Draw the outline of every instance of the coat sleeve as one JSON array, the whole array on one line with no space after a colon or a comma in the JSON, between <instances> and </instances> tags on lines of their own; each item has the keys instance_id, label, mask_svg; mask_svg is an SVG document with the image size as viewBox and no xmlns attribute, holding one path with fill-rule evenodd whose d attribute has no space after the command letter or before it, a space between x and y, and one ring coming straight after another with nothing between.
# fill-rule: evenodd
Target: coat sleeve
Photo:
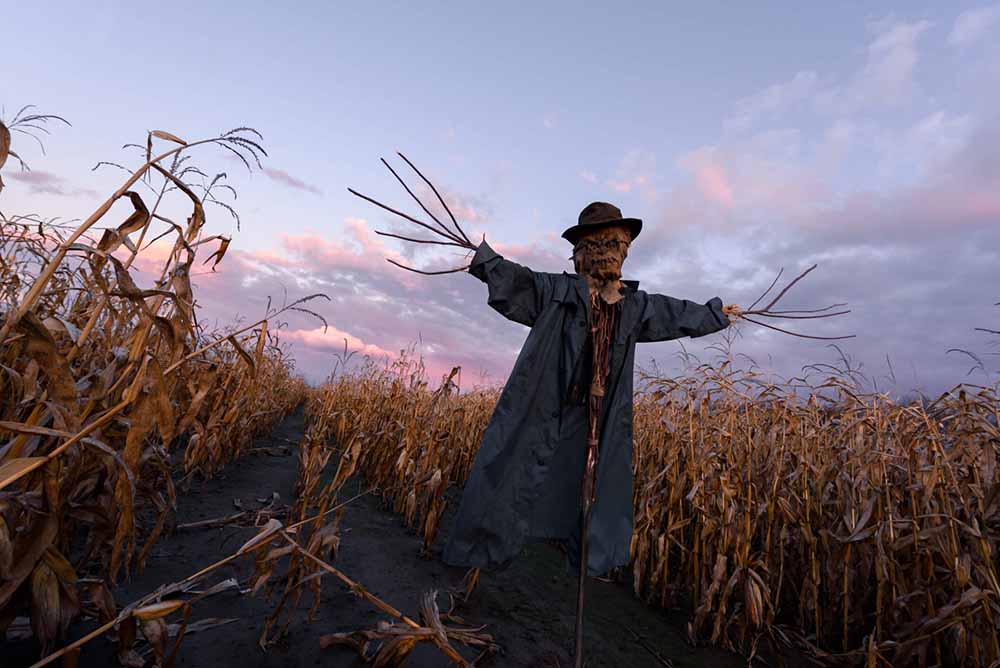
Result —
<instances>
[{"instance_id":1,"label":"coat sleeve","mask_svg":"<svg viewBox=\"0 0 1000 668\"><path fill-rule=\"evenodd\" d=\"M553 294L553 275L535 271L504 258L498 254L484 241L479 245L468 272L488 285L488 304L505 317L511 320L531 327Z\"/></svg>"},{"instance_id":2,"label":"coat sleeve","mask_svg":"<svg viewBox=\"0 0 1000 668\"><path fill-rule=\"evenodd\" d=\"M642 342L652 342L676 339L686 336L693 338L704 336L724 329L730 325L727 315L722 312L722 300L718 297L713 298L703 305L684 299L677 299L666 295L656 294L646 294L637 341Z\"/></svg>"}]
</instances>

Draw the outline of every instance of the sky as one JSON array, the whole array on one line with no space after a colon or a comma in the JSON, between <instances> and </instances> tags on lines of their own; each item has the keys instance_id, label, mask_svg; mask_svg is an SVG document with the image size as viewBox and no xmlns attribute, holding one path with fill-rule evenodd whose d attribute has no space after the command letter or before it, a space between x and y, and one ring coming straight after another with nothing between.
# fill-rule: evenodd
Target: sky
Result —
<instances>
[{"instance_id":1,"label":"sky","mask_svg":"<svg viewBox=\"0 0 1000 668\"><path fill-rule=\"evenodd\" d=\"M809 321L767 320L771 324L811 335L857 337L833 342L795 338L747 322L699 339L639 345L636 364L679 374L683 349L708 362L718 357L720 343L777 380L801 376L819 384L828 374L806 366L819 363L859 369L877 390L897 397L917 390L933 397L962 382L992 385L1000 368L998 336L975 329L1000 327L1000 2L906 2L887 3L623 3L616 8L589 3L240 3L6 3L0 95L6 121L25 103L66 118L73 126L51 125L42 149L19 134L12 144L32 169L24 173L7 163L0 211L85 219L125 178L115 169L91 170L98 161L136 162L123 143L143 143L149 130L164 130L192 142L244 124L261 132L268 157L251 173L214 146L195 150L191 160L210 175L224 171L238 195L239 227L224 209L210 206L206 234L233 235L232 245L217 271L194 276L202 322L253 321L268 303L323 292L331 299L311 303L330 325L293 313L281 334L307 380L321 382L346 344L362 354L392 358L415 342L433 377L461 364L464 386L504 381L529 330L489 309L484 285L470 275L417 276L390 265L387 257L434 269L462 265L462 259L373 234L405 229L396 218L349 194L348 186L412 214L421 213L378 159L384 157L415 187L420 182L395 154L402 151L441 191L471 238L483 238L505 257L540 271L572 271L569 246L560 236L590 201L608 201L645 224L623 268L645 290L703 303L716 296L747 308L783 270L778 288L813 264L819 265L776 306L800 310L847 302L848 315ZM153 283L154 259L138 263L140 288ZM116 225L130 213L124 201L105 220Z\"/></svg>"}]
</instances>

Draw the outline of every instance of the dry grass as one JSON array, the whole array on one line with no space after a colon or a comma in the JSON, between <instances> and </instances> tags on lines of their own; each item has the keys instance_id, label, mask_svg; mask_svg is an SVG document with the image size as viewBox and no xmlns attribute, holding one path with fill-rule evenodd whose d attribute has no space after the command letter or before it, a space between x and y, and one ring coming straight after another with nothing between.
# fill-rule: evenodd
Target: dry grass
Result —
<instances>
[{"instance_id":1,"label":"dry grass","mask_svg":"<svg viewBox=\"0 0 1000 668\"><path fill-rule=\"evenodd\" d=\"M217 176L197 194L189 181L203 174L188 163L189 149L209 143L238 153L248 165L263 153L254 131L243 127L215 138L187 144L167 132L153 132L139 148L141 166L129 172L125 184L81 224L63 225L33 216L0 216L0 590L0 634L19 614L27 614L45 653L49 652L74 618L83 612L105 622L115 618L116 608L110 589L116 577L143 563L153 543L170 528L176 503L171 452L183 447L180 466L189 474L212 475L302 400L306 388L274 334L281 311L271 309L254 325L210 331L198 323L191 278L202 254L217 263L222 259L230 239L205 234L205 202L224 203L214 195L226 187ZM156 236L174 240L152 289L142 289L135 283L133 264ZM130 201L133 211L120 225L96 227L117 201ZM183 225L166 217L167 203L186 205L191 213ZM154 518L145 529L136 521L140 510ZM169 147L158 157L152 149L162 141ZM164 631L150 621L149 634ZM145 198L131 187L149 190Z\"/></svg>"},{"instance_id":2,"label":"dry grass","mask_svg":"<svg viewBox=\"0 0 1000 668\"><path fill-rule=\"evenodd\" d=\"M996 553L1000 526L997 417L1000 410L996 388L959 386L929 405L897 405L881 394L860 394L850 376L836 371L802 401L789 389L762 382L755 372L733 371L731 360L716 367L705 363L679 377L647 377L635 399L633 583L636 594L656 605L688 610L691 641L722 645L752 656L761 642L793 643L823 663L862 665L988 665L1000 659L996 621L1000 616ZM429 390L420 362L405 356L389 367L367 363L357 372L340 374L310 396L307 410L326 424L326 437L354 453L354 464L408 522L422 533L426 548L435 540L447 486L464 483L499 392L492 389L459 394L447 380L438 391Z\"/></svg>"}]
</instances>

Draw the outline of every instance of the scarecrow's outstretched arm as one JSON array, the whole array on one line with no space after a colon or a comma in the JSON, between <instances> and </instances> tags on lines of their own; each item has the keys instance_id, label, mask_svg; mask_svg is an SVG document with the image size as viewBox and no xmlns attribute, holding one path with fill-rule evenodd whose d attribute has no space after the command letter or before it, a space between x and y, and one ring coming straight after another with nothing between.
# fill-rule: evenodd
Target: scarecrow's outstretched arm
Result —
<instances>
[{"instance_id":1,"label":"scarecrow's outstretched arm","mask_svg":"<svg viewBox=\"0 0 1000 668\"><path fill-rule=\"evenodd\" d=\"M553 278L551 274L538 272L501 257L484 240L478 247L469 268L469 273L487 284L489 293L488 304L505 317L511 320L528 326L532 326L546 303L550 300L553 290Z\"/></svg>"},{"instance_id":2,"label":"scarecrow's outstretched arm","mask_svg":"<svg viewBox=\"0 0 1000 668\"><path fill-rule=\"evenodd\" d=\"M722 300L718 297L713 298L703 305L684 299L677 299L663 294L650 294L639 291L644 299L641 320L637 337L638 342L652 342L676 339L687 336L693 338L707 335L721 330L729 326L730 322L729 318L723 310Z\"/></svg>"}]
</instances>

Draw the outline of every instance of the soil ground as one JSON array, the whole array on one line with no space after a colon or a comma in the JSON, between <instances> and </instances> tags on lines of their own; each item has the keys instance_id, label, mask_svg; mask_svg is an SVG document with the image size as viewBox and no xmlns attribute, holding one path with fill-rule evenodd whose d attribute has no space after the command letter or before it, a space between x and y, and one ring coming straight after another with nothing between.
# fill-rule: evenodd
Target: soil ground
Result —
<instances>
[{"instance_id":1,"label":"soil ground","mask_svg":"<svg viewBox=\"0 0 1000 668\"><path fill-rule=\"evenodd\" d=\"M373 628L386 615L350 592L333 577L325 577L319 613L311 623L305 617L313 595L305 591L286 638L264 652L258 646L260 631L272 605L263 599L231 590L200 601L194 608L191 621L208 617L237 618L233 623L184 637L175 666L238 666L242 668L328 665L350 667L363 665L355 650L343 647L320 648L320 635ZM482 661L481 666L549 668L570 666L574 623L576 585L562 554L549 545L529 545L511 567L500 573L484 573L470 600L455 611L471 625L485 624L503 652ZM421 539L372 494L355 500L347 507L342 522L342 538L335 565L354 580L416 620L420 594L437 588L439 607L448 609L447 589L458 587L464 572L444 565L437 558L420 556ZM747 665L744 659L718 649L690 647L683 638L682 618L642 604L625 585L591 579L587 587L586 648L587 668L687 666L725 667ZM230 464L214 479L193 482L189 490L178 495L178 525L233 514L235 498L253 509L261 505L254 500L278 493L282 502L291 503L298 464L294 449L302 434L304 418L300 407L254 447L271 449L271 454L250 454ZM120 606L133 601L165 584L175 582L233 552L257 531L251 527L228 527L179 531L159 541L152 550L143 572L120 584L114 594ZM83 646L78 667L115 666L113 643L102 636ZM3 667L26 666L38 657L38 646L31 640L0 643ZM250 559L242 559L218 570L204 580L205 587L233 576L243 584L253 575ZM434 668L450 664L434 646L418 646L408 664L413 668ZM351 479L345 486L344 499L365 487L362 479ZM453 516L453 510L443 518L438 550L446 538ZM71 639L84 635L93 625L79 624L70 629ZM471 650L462 651L471 660Z\"/></svg>"}]
</instances>

